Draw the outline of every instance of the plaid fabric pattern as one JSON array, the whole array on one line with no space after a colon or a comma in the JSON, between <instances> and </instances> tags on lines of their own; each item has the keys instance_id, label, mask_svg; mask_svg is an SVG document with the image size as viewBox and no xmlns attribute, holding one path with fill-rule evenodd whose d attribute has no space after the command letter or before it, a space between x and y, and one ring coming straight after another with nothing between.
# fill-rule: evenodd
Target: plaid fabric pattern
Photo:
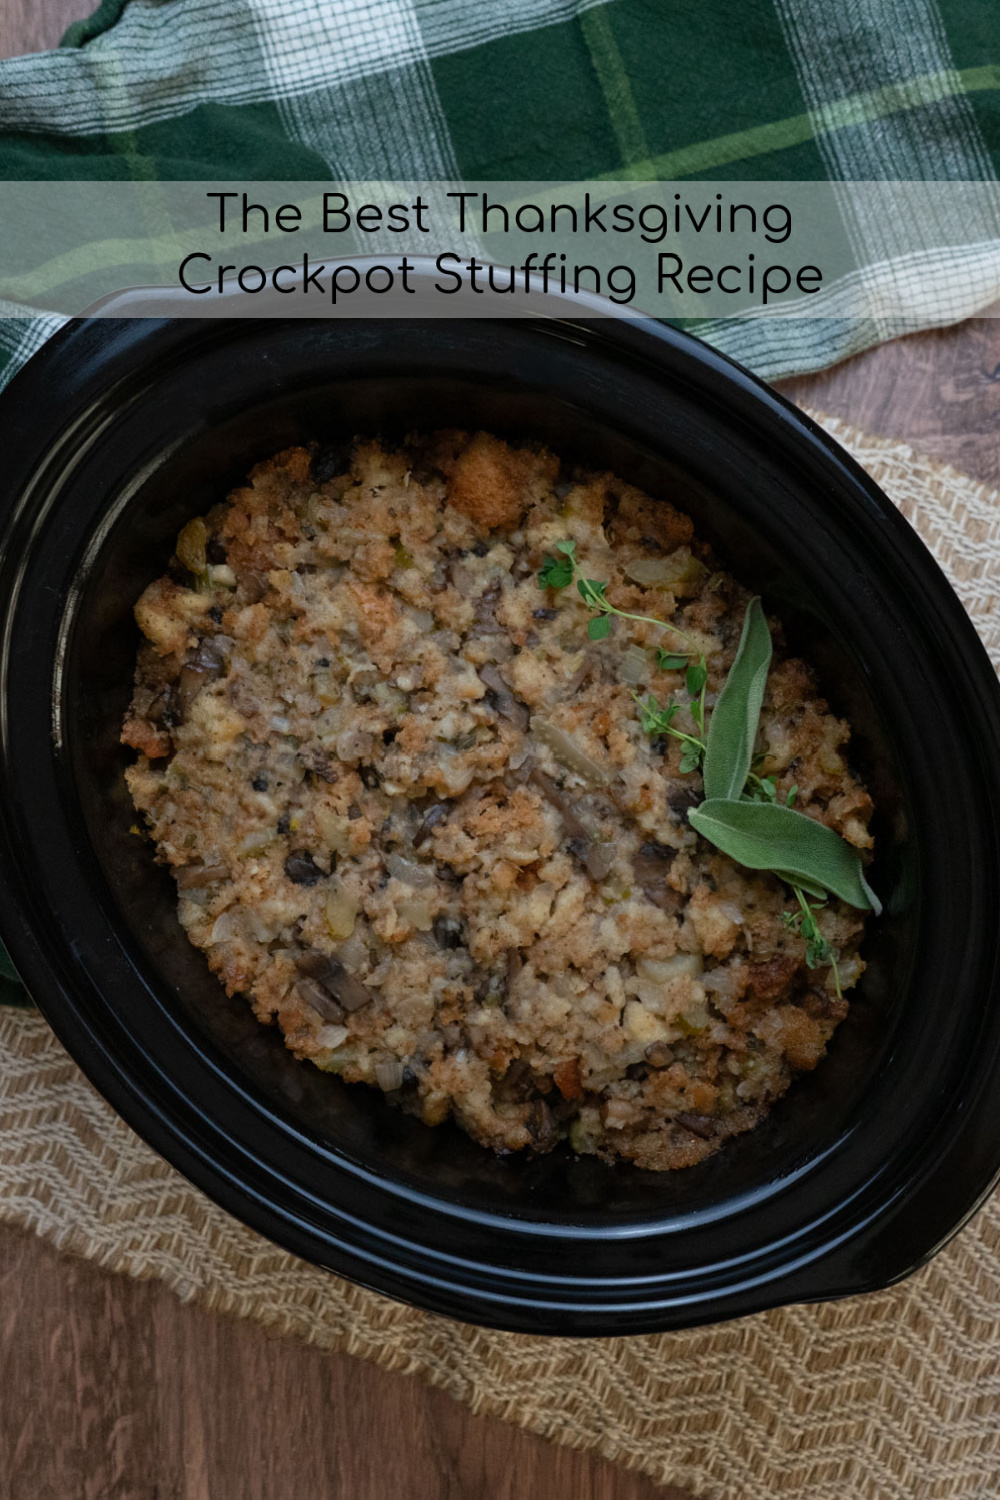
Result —
<instances>
[{"instance_id":1,"label":"plaid fabric pattern","mask_svg":"<svg viewBox=\"0 0 1000 1500\"><path fill-rule=\"evenodd\" d=\"M472 180L972 180L995 183L1000 155L1000 30L992 0L713 0L487 0L175 0L104 0L94 16L71 27L58 51L0 62L0 175L7 179ZM1000 294L1000 250L993 225L984 222L980 254L947 260L948 244L971 238L946 221L921 228L949 275L927 278L927 250L903 215L858 221L845 194L842 212L862 269L865 315L859 316L859 285L832 286L814 320L744 317L696 324L701 335L768 378L821 367L889 336L968 315ZM0 380L8 378L57 323L0 324Z\"/></svg>"},{"instance_id":2,"label":"plaid fabric pattern","mask_svg":"<svg viewBox=\"0 0 1000 1500\"><path fill-rule=\"evenodd\" d=\"M347 179L584 180L995 180L1000 159L1000 36L994 0L714 0L439 0L137 0L104 0L94 16L71 27L59 50L0 62L0 177L6 180L314 180ZM807 320L752 316L698 324L701 335L768 378L818 368L900 332L965 316L1000 296L1000 249L985 222L980 247L947 258L951 225L935 223L915 247L910 226L890 216L858 222L844 198L845 222L857 248L868 305L888 309L859 318L856 286L837 284L824 293L821 317ZM59 318L3 319L0 303L0 382L10 377L59 325ZM891 291L920 283L923 300L902 319ZM16 981L0 956L0 1002L17 996ZM948 274L927 277L928 257Z\"/></svg>"}]
</instances>

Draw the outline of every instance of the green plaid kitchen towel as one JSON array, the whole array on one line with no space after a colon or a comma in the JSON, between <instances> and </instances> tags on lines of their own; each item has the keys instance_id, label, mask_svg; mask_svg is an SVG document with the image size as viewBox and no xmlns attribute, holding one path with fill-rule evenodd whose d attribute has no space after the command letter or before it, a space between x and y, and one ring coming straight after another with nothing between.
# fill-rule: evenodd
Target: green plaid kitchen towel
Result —
<instances>
[{"instance_id":1,"label":"green plaid kitchen towel","mask_svg":"<svg viewBox=\"0 0 1000 1500\"><path fill-rule=\"evenodd\" d=\"M6 180L450 180L977 181L989 195L1000 164L1000 15L994 0L493 0L105 0L94 16L71 27L60 50L0 62L0 177ZM767 377L817 368L899 332L965 317L1000 295L1000 240L987 231L970 248L968 226L936 225L932 253L947 258L950 232L965 246L949 266L946 292L939 277L914 297L911 225L884 220L860 226L866 316L837 316L851 302L834 299L820 319L742 318L701 324L701 335ZM55 317L0 321L0 381L10 376L61 322ZM18 993L8 967L0 961L0 1000Z\"/></svg>"},{"instance_id":2,"label":"green plaid kitchen towel","mask_svg":"<svg viewBox=\"0 0 1000 1500\"><path fill-rule=\"evenodd\" d=\"M0 62L0 176L7 179L474 180L978 181L990 194L1000 160L1000 17L996 0L526 0L122 0L104 0L94 16L71 27L58 51ZM996 211L970 251L968 225L934 224L934 254L961 242L945 280L925 277L926 235L915 262L911 225L890 215L858 227L865 316L840 316L857 302L834 297L817 320L748 317L701 324L702 335L767 377L815 369L896 333L965 317L1000 296L1000 241ZM0 355L9 376L59 321L8 324L0 337Z\"/></svg>"}]
</instances>

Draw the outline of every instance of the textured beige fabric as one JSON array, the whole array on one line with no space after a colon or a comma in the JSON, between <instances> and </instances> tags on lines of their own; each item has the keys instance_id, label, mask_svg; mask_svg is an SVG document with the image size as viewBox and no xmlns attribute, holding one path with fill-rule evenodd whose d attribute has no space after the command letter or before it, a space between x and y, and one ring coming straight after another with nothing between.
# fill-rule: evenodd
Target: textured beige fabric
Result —
<instances>
[{"instance_id":1,"label":"textured beige fabric","mask_svg":"<svg viewBox=\"0 0 1000 1500\"><path fill-rule=\"evenodd\" d=\"M0 1011L0 1220L25 1227L112 1270L165 1280L182 1297L428 1379L480 1411L498 1415L561 1442L592 1448L716 1500L994 1500L1000 1490L1000 1197L996 1197L933 1264L891 1291L822 1306L787 1308L707 1330L632 1339L576 1342L485 1332L402 1307L299 1263L227 1217L142 1144L91 1089L36 1014ZM1000 496L899 446L830 424L882 484L946 566L994 658L1000 660L1000 624L995 606L1000 578Z\"/></svg>"}]
</instances>

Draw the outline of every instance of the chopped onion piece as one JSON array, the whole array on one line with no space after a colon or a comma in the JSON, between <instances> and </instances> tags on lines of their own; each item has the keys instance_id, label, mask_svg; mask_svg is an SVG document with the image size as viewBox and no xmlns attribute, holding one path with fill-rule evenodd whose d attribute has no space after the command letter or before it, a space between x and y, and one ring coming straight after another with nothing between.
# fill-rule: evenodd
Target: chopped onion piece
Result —
<instances>
[{"instance_id":1,"label":"chopped onion piece","mask_svg":"<svg viewBox=\"0 0 1000 1500\"><path fill-rule=\"evenodd\" d=\"M626 650L619 668L619 675L622 681L630 686L636 686L646 680L649 672L649 665L646 651L635 643L631 643Z\"/></svg>"},{"instance_id":2,"label":"chopped onion piece","mask_svg":"<svg viewBox=\"0 0 1000 1500\"><path fill-rule=\"evenodd\" d=\"M356 728L347 728L339 734L335 743L336 754L341 761L350 762L370 759L374 746L374 739L370 732Z\"/></svg>"},{"instance_id":3,"label":"chopped onion piece","mask_svg":"<svg viewBox=\"0 0 1000 1500\"><path fill-rule=\"evenodd\" d=\"M434 920L430 902L425 898L413 898L402 900L396 903L396 909L399 916L418 931L427 932L432 929Z\"/></svg>"},{"instance_id":4,"label":"chopped onion piece","mask_svg":"<svg viewBox=\"0 0 1000 1500\"><path fill-rule=\"evenodd\" d=\"M326 922L331 935L336 941L343 941L349 938L354 930L358 906L356 899L351 895L338 883L333 883L328 891L325 907Z\"/></svg>"},{"instance_id":5,"label":"chopped onion piece","mask_svg":"<svg viewBox=\"0 0 1000 1500\"><path fill-rule=\"evenodd\" d=\"M348 1029L341 1025L328 1024L319 1028L315 1035L316 1042L325 1049L333 1050L340 1046L348 1037Z\"/></svg>"},{"instance_id":6,"label":"chopped onion piece","mask_svg":"<svg viewBox=\"0 0 1000 1500\"><path fill-rule=\"evenodd\" d=\"M729 967L719 967L701 976L701 981L705 989L726 999L736 998L742 989L740 985L740 973ZM742 984L745 988L745 977Z\"/></svg>"},{"instance_id":7,"label":"chopped onion piece","mask_svg":"<svg viewBox=\"0 0 1000 1500\"><path fill-rule=\"evenodd\" d=\"M375 1071L376 1080L379 1087L384 1093L392 1092L402 1087L403 1077L403 1067L400 1059L392 1055L383 1055L376 1064Z\"/></svg>"},{"instance_id":8,"label":"chopped onion piece","mask_svg":"<svg viewBox=\"0 0 1000 1500\"><path fill-rule=\"evenodd\" d=\"M273 829L256 830L249 833L237 844L237 852L242 855L247 855L260 853L272 843L277 836Z\"/></svg>"},{"instance_id":9,"label":"chopped onion piece","mask_svg":"<svg viewBox=\"0 0 1000 1500\"><path fill-rule=\"evenodd\" d=\"M555 759L593 785L606 785L609 779L607 772L580 747L568 732L541 716L536 715L531 718L530 725L532 733L552 750Z\"/></svg>"},{"instance_id":10,"label":"chopped onion piece","mask_svg":"<svg viewBox=\"0 0 1000 1500\"><path fill-rule=\"evenodd\" d=\"M314 816L316 827L322 841L330 850L340 855L347 854L349 845L350 823L347 818L337 813L323 803L316 808Z\"/></svg>"},{"instance_id":11,"label":"chopped onion piece","mask_svg":"<svg viewBox=\"0 0 1000 1500\"><path fill-rule=\"evenodd\" d=\"M178 920L181 926L186 930L202 919L204 915L202 909L196 902L182 898L178 903Z\"/></svg>"},{"instance_id":12,"label":"chopped onion piece","mask_svg":"<svg viewBox=\"0 0 1000 1500\"><path fill-rule=\"evenodd\" d=\"M210 943L215 944L229 940L238 935L239 929L239 907L231 907L221 914L216 920L209 939Z\"/></svg>"},{"instance_id":13,"label":"chopped onion piece","mask_svg":"<svg viewBox=\"0 0 1000 1500\"><path fill-rule=\"evenodd\" d=\"M688 576L692 563L691 551L687 546L681 546L667 556L658 558L642 557L626 563L623 570L628 578L646 587L670 585Z\"/></svg>"},{"instance_id":14,"label":"chopped onion piece","mask_svg":"<svg viewBox=\"0 0 1000 1500\"><path fill-rule=\"evenodd\" d=\"M386 857L386 866L390 874L399 880L413 887L426 887L435 883L435 876L433 870L394 852L390 852Z\"/></svg>"},{"instance_id":15,"label":"chopped onion piece","mask_svg":"<svg viewBox=\"0 0 1000 1500\"><path fill-rule=\"evenodd\" d=\"M642 956L636 958L636 971L641 978L656 984L666 984L681 978L695 978L701 975L704 966L701 954L685 954L676 955L666 960L655 960Z\"/></svg>"},{"instance_id":16,"label":"chopped onion piece","mask_svg":"<svg viewBox=\"0 0 1000 1500\"><path fill-rule=\"evenodd\" d=\"M280 930L280 925L275 926L266 922L256 913L250 910L248 914L250 928L253 936L258 943L269 943L277 937Z\"/></svg>"}]
</instances>

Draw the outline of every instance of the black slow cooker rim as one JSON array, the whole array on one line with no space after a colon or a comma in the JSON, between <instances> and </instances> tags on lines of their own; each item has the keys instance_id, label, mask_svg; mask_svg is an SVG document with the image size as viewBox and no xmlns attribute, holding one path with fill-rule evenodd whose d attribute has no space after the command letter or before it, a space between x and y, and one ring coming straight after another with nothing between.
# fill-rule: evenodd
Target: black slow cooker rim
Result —
<instances>
[{"instance_id":1,"label":"black slow cooker rim","mask_svg":"<svg viewBox=\"0 0 1000 1500\"><path fill-rule=\"evenodd\" d=\"M586 1279L535 1276L533 1294L519 1298L470 1276L450 1258L450 1279L432 1273L415 1244L401 1249L395 1266L383 1254L385 1235L366 1236L364 1226L352 1225L353 1242L339 1241L329 1228L320 1232L305 1202L298 1213L277 1210L267 1199L265 1174L254 1174L239 1142L205 1134L208 1122L160 1104L157 1090L170 1085L155 1057L141 1056L130 1038L120 1036L100 1006L86 1014L55 954L45 951L29 928L20 929L26 907L13 870L0 871L0 921L15 960L59 1035L90 1076L145 1138L233 1213L298 1253L378 1288L454 1315L537 1331L597 1333L670 1326L747 1313L775 1303L866 1289L899 1277L939 1246L941 1234L875 1276L836 1258L839 1248L887 1210L884 1189L875 1204L858 1202L855 1223L818 1236L809 1251L697 1294L663 1295L670 1277L659 1278L660 1294L632 1301L627 1277L582 1301L577 1297ZM904 586L932 596L938 616L963 662L980 724L976 739L981 753L999 724L995 678L970 624L924 549L870 480L824 432L746 372L674 330L630 321L585 328L588 338L603 339L625 357L654 364L673 361L699 373L735 409L771 423L781 440L815 462L855 503L870 524L873 517L894 556ZM63 331L0 398L0 414L30 410L32 399L76 339L105 340L115 327L83 322ZM929 1182L946 1171L982 1102L983 1078L965 1094L969 1107L933 1163L923 1157L889 1195L895 1205L915 1193L926 1198ZM227 339L235 332L218 323L200 330L167 323L127 330L139 350L158 332L161 354L196 337ZM966 1189L965 1219L991 1187L1000 1164L995 1151L990 1171ZM980 1056L981 1071L996 1064L985 1047ZM7 746L9 703L4 698L3 744Z\"/></svg>"}]
</instances>

